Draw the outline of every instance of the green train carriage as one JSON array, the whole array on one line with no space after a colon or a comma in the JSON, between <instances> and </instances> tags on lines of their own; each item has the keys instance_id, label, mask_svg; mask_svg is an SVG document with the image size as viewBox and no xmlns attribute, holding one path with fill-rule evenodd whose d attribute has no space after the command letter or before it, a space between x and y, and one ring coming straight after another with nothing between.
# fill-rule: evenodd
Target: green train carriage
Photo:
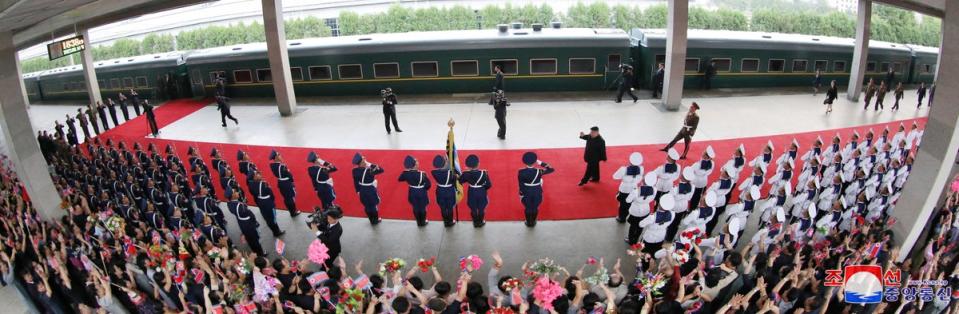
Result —
<instances>
[{"instance_id":1,"label":"green train carriage","mask_svg":"<svg viewBox=\"0 0 959 314\"><path fill-rule=\"evenodd\" d=\"M99 61L94 64L102 99L116 98L120 92L127 94L130 89L135 89L142 99L155 99L155 90L161 77L169 75L186 77L186 67L180 52L171 52L167 53ZM72 66L44 71L39 73L35 84L40 94L38 99L44 101L80 101L85 102L89 99L81 64Z\"/></svg>"},{"instance_id":2,"label":"green train carriage","mask_svg":"<svg viewBox=\"0 0 959 314\"><path fill-rule=\"evenodd\" d=\"M916 84L922 82L928 85L934 82L937 66L939 49L937 48L911 45L907 45L912 51L912 63L909 71L910 75L910 82Z\"/></svg>"}]
</instances>

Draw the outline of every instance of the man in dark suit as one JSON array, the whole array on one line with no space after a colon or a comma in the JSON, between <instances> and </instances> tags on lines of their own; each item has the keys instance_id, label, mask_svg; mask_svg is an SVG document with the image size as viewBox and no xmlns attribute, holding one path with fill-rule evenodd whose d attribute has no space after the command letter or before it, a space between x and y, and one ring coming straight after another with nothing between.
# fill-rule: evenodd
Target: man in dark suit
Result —
<instances>
[{"instance_id":1,"label":"man in dark suit","mask_svg":"<svg viewBox=\"0 0 959 314\"><path fill-rule=\"evenodd\" d=\"M654 76L654 82L652 98L659 98L662 92L664 77L665 74L664 69L664 64L659 62L658 68Z\"/></svg>"},{"instance_id":2,"label":"man in dark suit","mask_svg":"<svg viewBox=\"0 0 959 314\"><path fill-rule=\"evenodd\" d=\"M683 139L685 145L683 153L680 159L686 159L686 155L689 149L691 138L694 135L699 123L699 117L697 113L699 107L697 103L693 102L684 120L684 125L673 140L668 145L661 149L661 151L667 151L671 148L681 139Z\"/></svg>"},{"instance_id":3,"label":"man in dark suit","mask_svg":"<svg viewBox=\"0 0 959 314\"><path fill-rule=\"evenodd\" d=\"M342 212L337 206L329 210L326 214L326 221L322 224L310 224L311 229L314 231L317 237L328 249L329 258L325 262L326 266L328 269L332 267L341 252L341 246L340 239L343 233L342 226L338 223L342 216Z\"/></svg>"},{"instance_id":4,"label":"man in dark suit","mask_svg":"<svg viewBox=\"0 0 959 314\"><path fill-rule=\"evenodd\" d=\"M598 182L600 179L600 171L599 162L607 160L605 141L599 133L599 130L597 126L592 126L588 135L580 131L580 138L586 141L584 153L584 160L587 164L586 170L583 177L579 183L579 186L585 185L587 181Z\"/></svg>"},{"instance_id":5,"label":"man in dark suit","mask_svg":"<svg viewBox=\"0 0 959 314\"><path fill-rule=\"evenodd\" d=\"M716 74L716 64L714 60L705 65L704 74L703 89L707 90L711 89L711 81Z\"/></svg>"},{"instance_id":6,"label":"man in dark suit","mask_svg":"<svg viewBox=\"0 0 959 314\"><path fill-rule=\"evenodd\" d=\"M495 78L494 91L503 90L504 84L504 75L502 71L502 69L500 65L496 65L495 67L494 65Z\"/></svg>"},{"instance_id":7,"label":"man in dark suit","mask_svg":"<svg viewBox=\"0 0 959 314\"><path fill-rule=\"evenodd\" d=\"M634 76L632 67L629 66L625 66L623 71L621 80L616 100L616 103L621 103L623 94L626 93L633 98L634 102L638 101L638 97L633 93L634 81Z\"/></svg>"}]
</instances>

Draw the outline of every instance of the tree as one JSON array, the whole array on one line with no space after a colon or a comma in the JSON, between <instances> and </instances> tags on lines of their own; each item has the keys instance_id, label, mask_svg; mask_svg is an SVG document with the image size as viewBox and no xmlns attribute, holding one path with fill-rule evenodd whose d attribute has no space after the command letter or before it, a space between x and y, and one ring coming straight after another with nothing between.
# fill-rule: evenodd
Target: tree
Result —
<instances>
[{"instance_id":1,"label":"tree","mask_svg":"<svg viewBox=\"0 0 959 314\"><path fill-rule=\"evenodd\" d=\"M311 16L308 17L290 20L285 21L286 39L297 39L323 37L329 37L332 31L325 23L322 19Z\"/></svg>"},{"instance_id":2,"label":"tree","mask_svg":"<svg viewBox=\"0 0 959 314\"><path fill-rule=\"evenodd\" d=\"M661 4L659 5L654 5L646 8L642 15L643 17L642 21L639 26L642 28L665 28L667 24L667 16L668 10L666 5Z\"/></svg>"},{"instance_id":3,"label":"tree","mask_svg":"<svg viewBox=\"0 0 959 314\"><path fill-rule=\"evenodd\" d=\"M141 52L145 54L151 54L167 52L175 50L174 47L174 36L169 34L150 34L145 36L141 42Z\"/></svg>"}]
</instances>

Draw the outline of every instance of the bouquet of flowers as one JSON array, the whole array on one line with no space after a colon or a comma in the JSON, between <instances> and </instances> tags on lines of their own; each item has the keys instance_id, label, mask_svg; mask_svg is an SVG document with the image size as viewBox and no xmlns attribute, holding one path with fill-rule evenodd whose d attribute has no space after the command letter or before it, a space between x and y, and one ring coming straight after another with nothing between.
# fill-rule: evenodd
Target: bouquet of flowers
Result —
<instances>
[{"instance_id":1,"label":"bouquet of flowers","mask_svg":"<svg viewBox=\"0 0 959 314\"><path fill-rule=\"evenodd\" d=\"M460 269L465 272L471 272L477 270L482 267L484 262L479 256L475 255L469 255L464 257L461 257L459 261Z\"/></svg>"},{"instance_id":2,"label":"bouquet of flowers","mask_svg":"<svg viewBox=\"0 0 959 314\"><path fill-rule=\"evenodd\" d=\"M215 247L213 248L207 252L207 255L213 260L220 258L220 250L217 248Z\"/></svg>"},{"instance_id":3,"label":"bouquet of flowers","mask_svg":"<svg viewBox=\"0 0 959 314\"><path fill-rule=\"evenodd\" d=\"M243 300L243 299L247 293L245 285L233 283L228 286L225 297L230 303L238 303Z\"/></svg>"},{"instance_id":4,"label":"bouquet of flowers","mask_svg":"<svg viewBox=\"0 0 959 314\"><path fill-rule=\"evenodd\" d=\"M539 301L546 310L552 309L553 307L552 302L561 296L565 293L565 289L559 285L556 281L550 280L547 276L543 276L535 281L535 285L533 291L534 298Z\"/></svg>"},{"instance_id":5,"label":"bouquet of flowers","mask_svg":"<svg viewBox=\"0 0 959 314\"><path fill-rule=\"evenodd\" d=\"M685 264L689 259L689 255L687 251L679 248L674 248L672 255L673 260L680 264Z\"/></svg>"},{"instance_id":6,"label":"bouquet of flowers","mask_svg":"<svg viewBox=\"0 0 959 314\"><path fill-rule=\"evenodd\" d=\"M430 257L432 258L426 259L420 258L417 263L417 265L419 268L421 272L427 272L434 266L436 258L435 256Z\"/></svg>"},{"instance_id":7,"label":"bouquet of flowers","mask_svg":"<svg viewBox=\"0 0 959 314\"><path fill-rule=\"evenodd\" d=\"M563 268L557 264L552 260L548 258L543 258L530 265L529 269L533 274L538 275L550 276L561 272Z\"/></svg>"},{"instance_id":8,"label":"bouquet of flowers","mask_svg":"<svg viewBox=\"0 0 959 314\"><path fill-rule=\"evenodd\" d=\"M594 256L590 256L589 258L588 256L586 263L589 265L594 265L598 263L598 261Z\"/></svg>"},{"instance_id":9,"label":"bouquet of flowers","mask_svg":"<svg viewBox=\"0 0 959 314\"><path fill-rule=\"evenodd\" d=\"M336 314L342 314L358 310L362 305L364 295L362 290L357 288L347 288L342 292L338 303L336 306Z\"/></svg>"},{"instance_id":10,"label":"bouquet of flowers","mask_svg":"<svg viewBox=\"0 0 959 314\"><path fill-rule=\"evenodd\" d=\"M522 281L516 278L511 278L503 282L501 289L502 288L505 292L509 292L522 287L523 285Z\"/></svg>"},{"instance_id":11,"label":"bouquet of flowers","mask_svg":"<svg viewBox=\"0 0 959 314\"><path fill-rule=\"evenodd\" d=\"M105 222L105 227L110 231L116 234L121 234L124 229L125 222L123 218L117 215L114 215L107 218Z\"/></svg>"},{"instance_id":12,"label":"bouquet of flowers","mask_svg":"<svg viewBox=\"0 0 959 314\"><path fill-rule=\"evenodd\" d=\"M238 264L237 262L236 269L237 271L242 274L249 274L253 269L253 264L245 258L242 258Z\"/></svg>"},{"instance_id":13,"label":"bouquet of flowers","mask_svg":"<svg viewBox=\"0 0 959 314\"><path fill-rule=\"evenodd\" d=\"M328 248L320 241L317 239L312 242L308 248L308 257L310 261L314 263L322 266L329 257L328 252Z\"/></svg>"},{"instance_id":14,"label":"bouquet of flowers","mask_svg":"<svg viewBox=\"0 0 959 314\"><path fill-rule=\"evenodd\" d=\"M667 279L663 275L658 273L654 274L650 272L646 272L645 275L641 275L635 280L633 285L644 295L648 289L654 297L662 294L661 289L667 283Z\"/></svg>"},{"instance_id":15,"label":"bouquet of flowers","mask_svg":"<svg viewBox=\"0 0 959 314\"><path fill-rule=\"evenodd\" d=\"M405 267L406 263L403 259L397 258L390 258L380 264L379 271L380 275L384 275L388 273L393 273Z\"/></svg>"},{"instance_id":16,"label":"bouquet of flowers","mask_svg":"<svg viewBox=\"0 0 959 314\"><path fill-rule=\"evenodd\" d=\"M608 271L605 267L599 267L594 274L586 278L583 280L593 286L605 284L609 282L610 278Z\"/></svg>"},{"instance_id":17,"label":"bouquet of flowers","mask_svg":"<svg viewBox=\"0 0 959 314\"><path fill-rule=\"evenodd\" d=\"M516 314L511 308L507 307L496 307L491 310L490 313L495 314Z\"/></svg>"},{"instance_id":18,"label":"bouquet of flowers","mask_svg":"<svg viewBox=\"0 0 959 314\"><path fill-rule=\"evenodd\" d=\"M694 243L698 246L702 241L704 235L703 231L697 227L692 227L687 229L680 233L680 242L685 243Z\"/></svg>"},{"instance_id":19,"label":"bouquet of flowers","mask_svg":"<svg viewBox=\"0 0 959 314\"><path fill-rule=\"evenodd\" d=\"M640 254L643 248L643 246L642 242L637 242L639 243L632 244L626 251L627 255L631 256L635 256Z\"/></svg>"}]
</instances>

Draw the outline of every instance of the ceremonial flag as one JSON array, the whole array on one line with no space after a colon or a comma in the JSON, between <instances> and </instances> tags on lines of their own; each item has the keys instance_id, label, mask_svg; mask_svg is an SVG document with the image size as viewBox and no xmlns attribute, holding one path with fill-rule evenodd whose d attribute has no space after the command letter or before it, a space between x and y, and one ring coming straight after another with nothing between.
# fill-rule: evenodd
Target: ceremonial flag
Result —
<instances>
[{"instance_id":1,"label":"ceremonial flag","mask_svg":"<svg viewBox=\"0 0 959 314\"><path fill-rule=\"evenodd\" d=\"M876 242L878 243L875 243L870 247L868 252L869 256L871 259L875 259L878 255L881 250L881 247L882 243L880 242Z\"/></svg>"},{"instance_id":2,"label":"ceremonial flag","mask_svg":"<svg viewBox=\"0 0 959 314\"><path fill-rule=\"evenodd\" d=\"M284 242L280 239L276 239L275 248L276 252L281 256L283 256L285 251L285 242Z\"/></svg>"},{"instance_id":3,"label":"ceremonial flag","mask_svg":"<svg viewBox=\"0 0 959 314\"><path fill-rule=\"evenodd\" d=\"M453 130L454 121L452 119L448 122L449 130L446 145L446 156L448 160L450 167L458 173L462 173L461 165L458 159L458 155L454 140L455 138ZM462 185L457 179L454 184L456 191L456 202L461 201L464 195L464 190Z\"/></svg>"}]
</instances>

